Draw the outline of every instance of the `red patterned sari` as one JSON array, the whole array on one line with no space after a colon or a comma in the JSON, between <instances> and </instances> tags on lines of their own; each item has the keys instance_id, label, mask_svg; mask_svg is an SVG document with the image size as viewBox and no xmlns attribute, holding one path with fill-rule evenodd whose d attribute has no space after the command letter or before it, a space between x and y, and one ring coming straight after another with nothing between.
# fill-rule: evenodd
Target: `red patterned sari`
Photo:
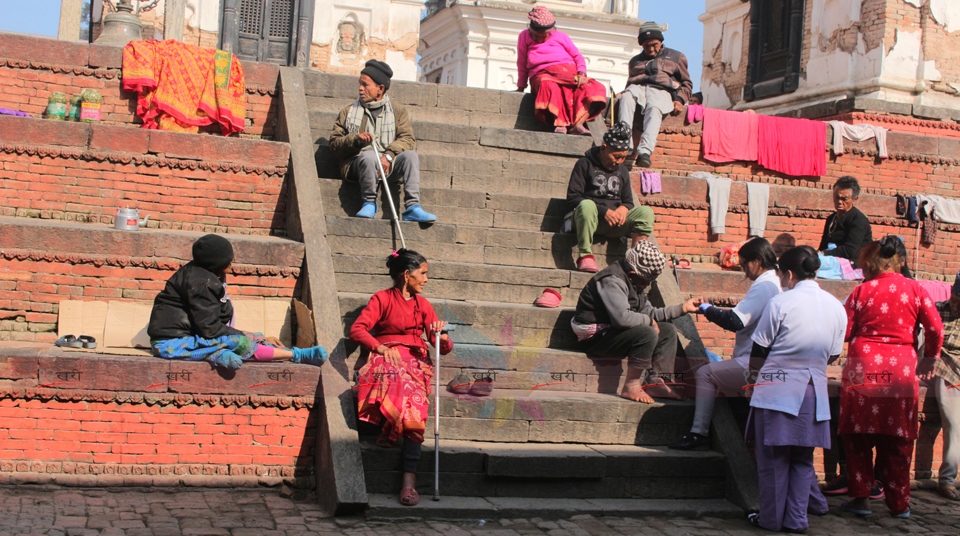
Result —
<instances>
[{"instance_id":1,"label":"red patterned sari","mask_svg":"<svg viewBox=\"0 0 960 536\"><path fill-rule=\"evenodd\" d=\"M606 107L607 99L606 91L602 84L589 77L578 88L576 83L577 68L574 63L549 66L536 73L531 80L531 90L536 95L535 104L535 117L543 123L557 127L567 127L583 123L600 115Z\"/></svg>"}]
</instances>

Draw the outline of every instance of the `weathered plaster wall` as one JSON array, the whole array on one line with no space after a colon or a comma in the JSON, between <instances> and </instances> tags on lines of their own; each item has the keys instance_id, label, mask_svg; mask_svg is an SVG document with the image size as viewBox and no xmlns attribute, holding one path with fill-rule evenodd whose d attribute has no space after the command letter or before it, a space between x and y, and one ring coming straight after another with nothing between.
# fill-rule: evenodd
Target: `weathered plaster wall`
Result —
<instances>
[{"instance_id":1,"label":"weathered plaster wall","mask_svg":"<svg viewBox=\"0 0 960 536\"><path fill-rule=\"evenodd\" d=\"M924 59L923 70L923 77L929 89L947 96L955 96L960 94L960 2L945 0L929 0L921 9L921 24L923 31L922 51ZM953 51L949 54L944 54L943 51Z\"/></svg>"},{"instance_id":2,"label":"weathered plaster wall","mask_svg":"<svg viewBox=\"0 0 960 536\"><path fill-rule=\"evenodd\" d=\"M703 56L701 87L706 105L716 108L726 109L741 100L743 87L746 82L750 22L749 13L749 4L738 2L708 2L708 9L717 9L714 13L708 13L700 17L704 25Z\"/></svg>"}]
</instances>

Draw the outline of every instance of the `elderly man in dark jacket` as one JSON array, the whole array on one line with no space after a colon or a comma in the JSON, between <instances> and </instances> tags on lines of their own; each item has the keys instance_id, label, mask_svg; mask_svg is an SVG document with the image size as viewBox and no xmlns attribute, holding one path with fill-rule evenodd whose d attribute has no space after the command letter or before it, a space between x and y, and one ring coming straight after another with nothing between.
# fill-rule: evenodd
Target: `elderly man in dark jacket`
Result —
<instances>
[{"instance_id":1,"label":"elderly man in dark jacket","mask_svg":"<svg viewBox=\"0 0 960 536\"><path fill-rule=\"evenodd\" d=\"M363 204L356 216L363 218L375 218L378 172L378 163L373 147L374 143L380 155L380 164L389 181L400 181L404 186L404 210L402 214L403 221L422 222L432 222L436 220L436 216L425 211L420 204L420 181L419 158L415 151L416 143L409 114L405 107L390 100L386 93L389 88L393 72L389 65L377 60L368 60L361 72L359 80L359 97L355 102L341 110L330 135L330 148L339 160L341 175L344 179L359 182Z\"/></svg>"},{"instance_id":2,"label":"elderly man in dark jacket","mask_svg":"<svg viewBox=\"0 0 960 536\"><path fill-rule=\"evenodd\" d=\"M627 358L627 376L620 394L624 398L645 403L654 403L653 397L683 398L667 385L660 374L673 374L677 347L677 330L669 321L695 311L704 299L700 297L691 298L682 304L658 308L651 305L644 291L665 267L665 257L651 241L643 240L627 251L625 258L609 266L592 277L581 292L571 326L578 339L581 350L591 357Z\"/></svg>"},{"instance_id":3,"label":"elderly man in dark jacket","mask_svg":"<svg viewBox=\"0 0 960 536\"><path fill-rule=\"evenodd\" d=\"M567 217L572 218L578 241L579 256L577 262L577 270L596 273L599 269L592 253L592 244L596 233L609 237L621 237L629 233L633 243L649 237L653 233L654 215L653 210L646 206L634 207L633 196L629 172L622 164L631 147L631 128L625 123L621 122L610 128L604 136L602 146L590 148L574 167L569 181L567 197L571 212Z\"/></svg>"},{"instance_id":4,"label":"elderly man in dark jacket","mask_svg":"<svg viewBox=\"0 0 960 536\"><path fill-rule=\"evenodd\" d=\"M632 58L629 63L629 76L626 88L617 101L617 111L619 120L633 124L637 105L643 114L643 131L637 151L636 163L641 167L650 167L652 154L655 148L663 116L669 113L679 114L690 99L692 91L692 81L689 74L687 58L680 52L663 46L664 37L660 25L651 21L641 25L637 41L643 49L642 53Z\"/></svg>"}]
</instances>

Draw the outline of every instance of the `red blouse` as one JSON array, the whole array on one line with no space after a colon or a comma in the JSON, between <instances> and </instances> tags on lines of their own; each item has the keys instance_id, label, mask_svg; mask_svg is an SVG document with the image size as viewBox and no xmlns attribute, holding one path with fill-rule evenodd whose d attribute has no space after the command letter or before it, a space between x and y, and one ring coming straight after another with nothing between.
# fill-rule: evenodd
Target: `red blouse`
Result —
<instances>
[{"instance_id":1,"label":"red blouse","mask_svg":"<svg viewBox=\"0 0 960 536\"><path fill-rule=\"evenodd\" d=\"M413 348L427 348L423 337L425 333L429 335L432 347L435 334L429 331L428 326L439 319L428 299L415 295L406 300L399 289L391 288L376 292L350 328L350 338L372 352L382 344L398 343ZM452 351L453 343L448 337L446 341L441 339L441 354L445 355Z\"/></svg>"}]
</instances>

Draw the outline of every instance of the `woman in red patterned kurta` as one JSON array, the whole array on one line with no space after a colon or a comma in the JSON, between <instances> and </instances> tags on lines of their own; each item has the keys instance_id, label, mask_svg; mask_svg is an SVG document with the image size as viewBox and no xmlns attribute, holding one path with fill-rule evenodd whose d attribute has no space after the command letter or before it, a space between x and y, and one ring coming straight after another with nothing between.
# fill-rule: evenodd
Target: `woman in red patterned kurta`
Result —
<instances>
[{"instance_id":1,"label":"woman in red patterned kurta","mask_svg":"<svg viewBox=\"0 0 960 536\"><path fill-rule=\"evenodd\" d=\"M854 499L841 506L842 510L861 515L869 515L869 493L875 477L871 449L877 449L876 467L886 491L885 502L895 517L909 517L910 472L914 443L918 434L918 375L930 376L934 360L938 358L943 339L943 326L933 302L920 284L899 274L901 262L896 252L896 236L869 243L862 249L858 261L868 280L856 287L845 303L848 319L845 339L850 342L842 377L839 428L838 434L842 434L847 457L849 495ZM918 365L914 334L918 321L925 331L925 359Z\"/></svg>"},{"instance_id":2,"label":"woman in red patterned kurta","mask_svg":"<svg viewBox=\"0 0 960 536\"><path fill-rule=\"evenodd\" d=\"M359 420L384 425L377 442L380 447L391 447L402 434L404 438L402 459L403 481L400 493L400 503L410 506L418 504L419 498L415 488L416 475L429 409L430 382L434 373L428 346L422 337L426 334L432 342L436 332L443 329L445 322L439 321L430 303L420 295L428 280L426 259L414 251L402 249L388 256L387 266L395 287L375 293L350 329L350 338L371 352L368 361L359 372L357 391ZM441 333L441 352L446 355L454 345L446 333Z\"/></svg>"}]
</instances>

